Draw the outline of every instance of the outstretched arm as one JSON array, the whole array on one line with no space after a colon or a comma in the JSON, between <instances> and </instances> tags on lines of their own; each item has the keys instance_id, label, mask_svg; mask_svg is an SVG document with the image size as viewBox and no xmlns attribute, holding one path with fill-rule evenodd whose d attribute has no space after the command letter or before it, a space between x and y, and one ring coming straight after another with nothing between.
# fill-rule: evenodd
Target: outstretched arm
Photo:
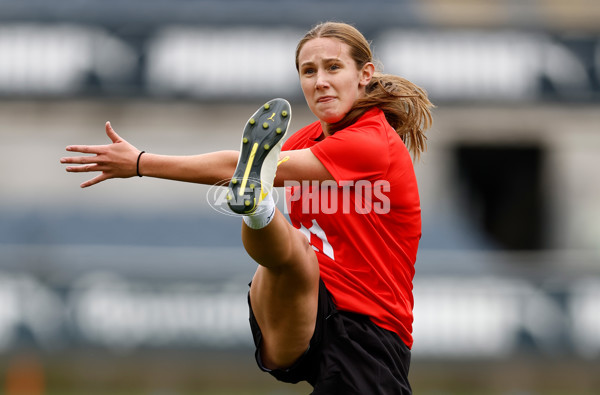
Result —
<instances>
[{"instance_id":1,"label":"outstretched arm","mask_svg":"<svg viewBox=\"0 0 600 395\"><path fill-rule=\"evenodd\" d=\"M215 184L221 181L229 179L233 173L237 162L238 153L234 151L220 151L206 154L191 156L170 156L145 153L140 157L139 168L141 175L152 177L206 184ZM81 166L67 166L66 171L71 172L99 172L101 173L81 184L82 189L112 178L128 178L137 175L136 169L138 157L141 151L119 136L107 121L105 127L107 136L111 139L111 144L103 145L72 145L67 147L66 151L88 154L96 154L93 156L61 157L61 163Z\"/></svg>"}]
</instances>

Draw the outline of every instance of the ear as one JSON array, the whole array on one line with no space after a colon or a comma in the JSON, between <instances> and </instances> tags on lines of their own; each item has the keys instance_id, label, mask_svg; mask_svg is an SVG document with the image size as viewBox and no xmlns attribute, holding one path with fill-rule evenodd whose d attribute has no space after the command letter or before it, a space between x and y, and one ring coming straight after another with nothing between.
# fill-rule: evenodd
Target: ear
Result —
<instances>
[{"instance_id":1,"label":"ear","mask_svg":"<svg viewBox=\"0 0 600 395\"><path fill-rule=\"evenodd\" d=\"M375 67L373 63L371 62L367 62L362 68L360 72L360 77L359 86L364 87L366 87L370 82L375 72Z\"/></svg>"}]
</instances>

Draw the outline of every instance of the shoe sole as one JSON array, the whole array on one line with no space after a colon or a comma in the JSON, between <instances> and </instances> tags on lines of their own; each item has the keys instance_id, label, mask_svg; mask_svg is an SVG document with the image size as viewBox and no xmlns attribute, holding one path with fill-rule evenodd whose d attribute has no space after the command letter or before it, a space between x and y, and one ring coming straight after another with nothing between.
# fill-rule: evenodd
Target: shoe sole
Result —
<instances>
[{"instance_id":1,"label":"shoe sole","mask_svg":"<svg viewBox=\"0 0 600 395\"><path fill-rule=\"evenodd\" d=\"M262 166L269 154L276 155L275 161L277 161L282 141L287 132L291 117L291 106L285 99L273 99L262 106L248 120L244 128L237 167L229 184L227 198L230 209L234 212L240 214L248 214L254 211L262 199L264 191L271 191L272 185L262 185L266 182L261 177Z\"/></svg>"}]
</instances>

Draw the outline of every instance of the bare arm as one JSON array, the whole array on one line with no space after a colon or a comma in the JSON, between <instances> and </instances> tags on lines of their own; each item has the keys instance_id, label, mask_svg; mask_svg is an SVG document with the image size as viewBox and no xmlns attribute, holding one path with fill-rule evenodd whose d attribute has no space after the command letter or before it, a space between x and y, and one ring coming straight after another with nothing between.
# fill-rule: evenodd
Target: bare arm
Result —
<instances>
[{"instance_id":1,"label":"bare arm","mask_svg":"<svg viewBox=\"0 0 600 395\"><path fill-rule=\"evenodd\" d=\"M234 151L220 151L206 154L191 156L170 156L145 153L140 157L139 169L141 175L187 182L193 182L205 184L214 184L230 178L234 171L237 161L238 153ZM67 166L66 171L71 172L101 172L97 175L79 186L83 188L91 186L103 181L114 178L128 178L137 175L136 168L138 157L141 151L120 137L107 121L105 126L107 136L111 139L111 144L103 145L74 145L66 147L67 151L88 154L96 154L93 156L61 157L61 163L80 166Z\"/></svg>"},{"instance_id":2,"label":"bare arm","mask_svg":"<svg viewBox=\"0 0 600 395\"><path fill-rule=\"evenodd\" d=\"M139 168L141 175L151 177L213 185L230 179L237 165L238 151L218 151L215 152L191 156L173 156L145 153L140 157ZM119 136L107 121L105 130L112 143L105 145L72 145L67 147L66 151L93 155L61 158L61 163L68 164L66 171L76 173L99 172L101 173L81 184L82 189L112 178L129 178L137 175L136 168L138 157L141 151ZM274 186L284 186L284 181L316 181L333 180L332 176L308 148L300 150L282 152L280 156L284 160L278 168Z\"/></svg>"},{"instance_id":3,"label":"bare arm","mask_svg":"<svg viewBox=\"0 0 600 395\"><path fill-rule=\"evenodd\" d=\"M239 152L235 151L218 151L192 156L172 156L144 153L140 159L140 174L144 176L211 185L223 183L225 181L229 182L236 166Z\"/></svg>"}]
</instances>

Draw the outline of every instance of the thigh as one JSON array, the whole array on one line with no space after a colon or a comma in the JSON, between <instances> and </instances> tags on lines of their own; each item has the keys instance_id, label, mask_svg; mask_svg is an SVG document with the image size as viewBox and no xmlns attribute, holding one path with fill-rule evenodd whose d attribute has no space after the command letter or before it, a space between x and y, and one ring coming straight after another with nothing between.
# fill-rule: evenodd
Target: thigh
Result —
<instances>
[{"instance_id":1,"label":"thigh","mask_svg":"<svg viewBox=\"0 0 600 395\"><path fill-rule=\"evenodd\" d=\"M336 311L334 303L324 283L320 279L319 283L318 306L317 318L314 331L308 347L303 355L291 366L284 369L269 369L264 366L262 359L260 348L262 341L262 333L254 315L250 298L249 301L250 325L256 350L255 355L256 361L260 369L274 376L277 380L289 383L297 383L301 381L308 381L313 387L321 373L320 363L322 352L323 343L327 330L327 321L334 316Z\"/></svg>"},{"instance_id":2,"label":"thigh","mask_svg":"<svg viewBox=\"0 0 600 395\"><path fill-rule=\"evenodd\" d=\"M300 232L292 227L290 245L293 250L293 261L276 268L270 268L259 265L252 281L250 292L250 298L254 315L262 335L262 340L260 346L260 354L265 368L272 369L278 369L290 367L307 349L315 328L318 307L319 271L316 254L304 236Z\"/></svg>"}]
</instances>

